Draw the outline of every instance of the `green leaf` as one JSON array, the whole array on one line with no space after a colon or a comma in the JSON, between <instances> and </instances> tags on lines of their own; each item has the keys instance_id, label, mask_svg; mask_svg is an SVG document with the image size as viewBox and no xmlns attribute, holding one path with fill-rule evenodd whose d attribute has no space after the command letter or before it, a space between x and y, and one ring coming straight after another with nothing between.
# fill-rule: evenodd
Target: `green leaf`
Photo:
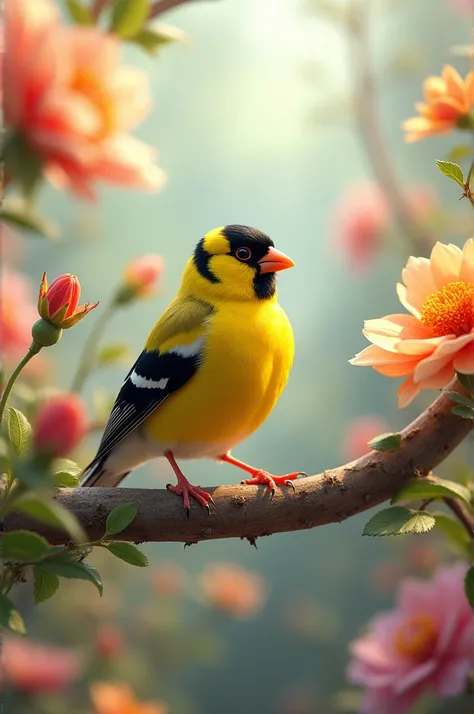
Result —
<instances>
[{"instance_id":1,"label":"green leaf","mask_svg":"<svg viewBox=\"0 0 474 714\"><path fill-rule=\"evenodd\" d=\"M384 433L373 438L372 440L368 442L368 446L373 449L377 451L389 451L394 450L400 448L402 439L402 435L399 433Z\"/></svg>"},{"instance_id":2,"label":"green leaf","mask_svg":"<svg viewBox=\"0 0 474 714\"><path fill-rule=\"evenodd\" d=\"M467 572L465 578L465 592L468 602L474 610L474 566L471 566Z\"/></svg>"},{"instance_id":3,"label":"green leaf","mask_svg":"<svg viewBox=\"0 0 474 714\"><path fill-rule=\"evenodd\" d=\"M99 366L121 365L129 363L130 353L129 347L125 344L121 343L112 343L103 347L99 352L97 358L97 362Z\"/></svg>"},{"instance_id":4,"label":"green leaf","mask_svg":"<svg viewBox=\"0 0 474 714\"><path fill-rule=\"evenodd\" d=\"M404 507L394 506L378 512L368 521L363 530L363 535L372 536L381 536L411 534L425 533L432 529L435 524L435 518L430 514L423 511L414 511Z\"/></svg>"},{"instance_id":5,"label":"green leaf","mask_svg":"<svg viewBox=\"0 0 474 714\"><path fill-rule=\"evenodd\" d=\"M0 626L5 627L18 634L25 635L26 631L25 624L19 612L15 608L11 600L5 594L0 594Z\"/></svg>"},{"instance_id":6,"label":"green leaf","mask_svg":"<svg viewBox=\"0 0 474 714\"><path fill-rule=\"evenodd\" d=\"M127 38L132 37L138 33L148 16L148 0L114 0L112 9L111 30L116 34L123 38Z\"/></svg>"},{"instance_id":7,"label":"green leaf","mask_svg":"<svg viewBox=\"0 0 474 714\"><path fill-rule=\"evenodd\" d=\"M474 410L474 400L466 395L457 392L449 391L445 394L454 402L468 407Z\"/></svg>"},{"instance_id":8,"label":"green leaf","mask_svg":"<svg viewBox=\"0 0 474 714\"><path fill-rule=\"evenodd\" d=\"M106 535L113 535L121 532L127 528L134 520L138 512L139 507L137 503L132 502L130 503L126 503L118 506L111 511L107 518L106 525Z\"/></svg>"},{"instance_id":9,"label":"green leaf","mask_svg":"<svg viewBox=\"0 0 474 714\"><path fill-rule=\"evenodd\" d=\"M94 584L101 596L103 592L103 586L101 578L96 568L86 561L75 561L68 557L59 557L44 561L36 567L42 571L56 574L57 576L69 579L79 579L86 580Z\"/></svg>"},{"instance_id":10,"label":"green leaf","mask_svg":"<svg viewBox=\"0 0 474 714\"><path fill-rule=\"evenodd\" d=\"M8 174L21 185L23 194L31 196L42 178L43 166L43 160L40 154L33 150L24 138L19 132L9 132L5 138L3 155L7 174Z\"/></svg>"},{"instance_id":11,"label":"green leaf","mask_svg":"<svg viewBox=\"0 0 474 714\"><path fill-rule=\"evenodd\" d=\"M30 531L22 530L5 532L0 539L0 557L6 560L10 560L22 562L36 561L42 558L48 551L50 547L46 539Z\"/></svg>"},{"instance_id":12,"label":"green leaf","mask_svg":"<svg viewBox=\"0 0 474 714\"><path fill-rule=\"evenodd\" d=\"M464 189L464 176L461 167L457 164L450 161L445 161L437 160L436 163L438 168L442 174L453 180Z\"/></svg>"},{"instance_id":13,"label":"green leaf","mask_svg":"<svg viewBox=\"0 0 474 714\"><path fill-rule=\"evenodd\" d=\"M471 494L469 489L456 482L447 480L416 479L405 486L393 497L391 503L396 503L402 501L408 501L421 499L452 498L458 498L470 505Z\"/></svg>"},{"instance_id":14,"label":"green leaf","mask_svg":"<svg viewBox=\"0 0 474 714\"><path fill-rule=\"evenodd\" d=\"M95 25L94 18L89 9L83 5L79 0L66 0L67 7L72 20L77 24L84 25Z\"/></svg>"},{"instance_id":15,"label":"green leaf","mask_svg":"<svg viewBox=\"0 0 474 714\"><path fill-rule=\"evenodd\" d=\"M42 571L36 567L34 569L34 593L35 603L38 604L52 597L59 587L59 579L57 575L46 571Z\"/></svg>"},{"instance_id":16,"label":"green leaf","mask_svg":"<svg viewBox=\"0 0 474 714\"><path fill-rule=\"evenodd\" d=\"M456 548L461 550L465 556L469 552L470 538L466 531L459 521L442 512L432 512L436 522L436 526Z\"/></svg>"},{"instance_id":17,"label":"green leaf","mask_svg":"<svg viewBox=\"0 0 474 714\"><path fill-rule=\"evenodd\" d=\"M87 542L87 536L74 515L58 502L46 497L26 495L17 501L14 508L24 513L41 522L68 533L76 543L80 543Z\"/></svg>"},{"instance_id":18,"label":"green leaf","mask_svg":"<svg viewBox=\"0 0 474 714\"><path fill-rule=\"evenodd\" d=\"M456 464L452 466L451 473L455 481L462 484L464 486L470 488L473 478L473 474L471 469L467 465L461 464Z\"/></svg>"},{"instance_id":19,"label":"green leaf","mask_svg":"<svg viewBox=\"0 0 474 714\"><path fill-rule=\"evenodd\" d=\"M473 154L474 148L470 145L459 145L452 148L448 154L447 159L451 162L456 162L461 161L467 158Z\"/></svg>"},{"instance_id":20,"label":"green leaf","mask_svg":"<svg viewBox=\"0 0 474 714\"><path fill-rule=\"evenodd\" d=\"M8 407L6 420L8 437L12 448L15 454L21 457L27 452L31 438L32 432L32 428L25 415L20 411L12 407Z\"/></svg>"},{"instance_id":21,"label":"green leaf","mask_svg":"<svg viewBox=\"0 0 474 714\"><path fill-rule=\"evenodd\" d=\"M458 380L463 388L470 394L474 393L474 375L465 374L457 372L456 375Z\"/></svg>"},{"instance_id":22,"label":"green leaf","mask_svg":"<svg viewBox=\"0 0 474 714\"><path fill-rule=\"evenodd\" d=\"M138 548L134 544L123 541L116 541L109 543L106 547L111 553L118 558L134 566L143 567L147 566L149 563L147 556Z\"/></svg>"},{"instance_id":23,"label":"green leaf","mask_svg":"<svg viewBox=\"0 0 474 714\"><path fill-rule=\"evenodd\" d=\"M181 30L174 27L161 25L163 26L158 26L143 28L137 34L130 38L133 43L137 44L143 49L150 54L156 56L163 47L174 42L187 42L188 36Z\"/></svg>"},{"instance_id":24,"label":"green leaf","mask_svg":"<svg viewBox=\"0 0 474 714\"><path fill-rule=\"evenodd\" d=\"M22 200L10 199L4 206L2 210L2 220L11 225L14 229L18 229L42 235L51 240L57 239L58 235L58 230L55 224L36 213L31 207L27 207Z\"/></svg>"},{"instance_id":25,"label":"green leaf","mask_svg":"<svg viewBox=\"0 0 474 714\"><path fill-rule=\"evenodd\" d=\"M474 419L474 409L461 405L459 405L452 408L451 412L452 414L465 419Z\"/></svg>"},{"instance_id":26,"label":"green leaf","mask_svg":"<svg viewBox=\"0 0 474 714\"><path fill-rule=\"evenodd\" d=\"M73 461L68 459L61 459L56 461L54 465L55 470L53 475L54 475L55 484L57 487L70 488L76 488L79 484L82 471L81 467Z\"/></svg>"}]
</instances>

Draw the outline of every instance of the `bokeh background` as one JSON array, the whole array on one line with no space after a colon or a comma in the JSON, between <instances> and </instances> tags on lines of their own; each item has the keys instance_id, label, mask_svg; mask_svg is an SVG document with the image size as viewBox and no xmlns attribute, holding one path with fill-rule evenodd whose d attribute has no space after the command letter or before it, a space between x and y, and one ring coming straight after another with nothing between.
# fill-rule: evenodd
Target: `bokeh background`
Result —
<instances>
[{"instance_id":1,"label":"bokeh background","mask_svg":"<svg viewBox=\"0 0 474 714\"><path fill-rule=\"evenodd\" d=\"M343 15L329 0L216 0L186 4L163 18L188 33L191 43L171 45L155 60L127 45L126 61L147 71L155 108L135 134L157 147L169 183L157 196L120 189L102 190L97 205L81 204L49 188L42 191L41 210L59 224L62 240L53 245L42 239L27 239L22 267L36 285L44 269L51 276L72 271L80 277L84 298L106 302L128 260L144 253L160 253L167 263L159 297L122 310L109 326L103 342L126 340L137 353L154 321L177 289L183 265L204 232L225 223L242 223L260 228L296 261L296 268L280 276L278 295L294 326L297 359L287 388L267 423L235 452L238 457L277 473L300 470L313 474L344 461L348 455L348 430L363 416L381 417L392 431L404 427L430 400L429 394L400 414L396 405L396 381L349 365L348 360L366 344L361 332L363 319L399 311L394 285L413 246L406 234L389 221L366 261L358 269L340 231L341 215L350 210L347 189L373 180L371 164L354 121L354 106L367 102L352 54ZM130 683L143 698L163 700L172 714L326 714L357 710L358 694L345 680L349 643L374 612L391 606L397 580L408 573L427 574L445 554L435 535L406 537L403 542L360 537L367 513L339 525L259 539L257 551L241 540L204 543L184 549L180 544L144 544L153 566L138 570L105 556L98 561L106 578L103 601L89 585L62 586L62 593L36 610L24 588L18 595L32 637L79 650L86 672L66 697L71 710L87 713L87 686L90 679L121 679ZM426 184L437 194L426 218L434 235L460 243L472 229L471 207L460 201L455 186L436 171L435 159L445 157L456 142L451 136L406 146L400 126L420 97L422 80L452 61L464 75L470 60L452 55L452 47L470 42L470 16L448 0L382 0L370 3L369 31L377 116L389 157L407 196ZM236 563L263 576L267 596L262 607L243 620L216 609L201 591L201 571L215 561ZM68 388L82 346L97 315L93 313L55 347L51 379ZM234 482L238 477L231 467L202 461L185 464L190 481L206 485ZM32 705L10 693L5 712L63 714L66 698L46 697ZM89 405L105 390L113 397L127 368L117 367L91 377L85 392ZM164 486L170 475L166 464L158 463L131 474L125 486ZM468 699L443 704L424 698L415 712L472 713ZM97 646L97 634L105 624L120 632L124 642L107 656ZM95 448L94 436L80 454L83 464ZM170 577L170 595L160 581ZM169 562L180 568L173 576Z\"/></svg>"}]
</instances>

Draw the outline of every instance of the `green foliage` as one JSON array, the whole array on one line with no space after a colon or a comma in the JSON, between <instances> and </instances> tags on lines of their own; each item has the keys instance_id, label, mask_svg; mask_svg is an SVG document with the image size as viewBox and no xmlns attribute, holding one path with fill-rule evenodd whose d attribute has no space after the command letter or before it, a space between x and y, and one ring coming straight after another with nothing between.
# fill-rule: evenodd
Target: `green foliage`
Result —
<instances>
[{"instance_id":1,"label":"green foliage","mask_svg":"<svg viewBox=\"0 0 474 714\"><path fill-rule=\"evenodd\" d=\"M155 26L153 28L149 27L141 29L137 34L130 38L132 42L138 45L152 56L156 56L163 47L174 42L183 42L187 40L187 35L179 29L171 26Z\"/></svg>"},{"instance_id":2,"label":"green foliage","mask_svg":"<svg viewBox=\"0 0 474 714\"><path fill-rule=\"evenodd\" d=\"M112 542L106 545L107 549L116 557L132 565L140 567L146 567L149 563L147 556L138 548L134 544L123 541L115 541L117 542Z\"/></svg>"},{"instance_id":3,"label":"green foliage","mask_svg":"<svg viewBox=\"0 0 474 714\"><path fill-rule=\"evenodd\" d=\"M102 367L114 365L121 365L128 364L130 357L130 351L128 346L123 343L110 343L102 348L97 355L97 364Z\"/></svg>"},{"instance_id":4,"label":"green foliage","mask_svg":"<svg viewBox=\"0 0 474 714\"><path fill-rule=\"evenodd\" d=\"M91 582L97 589L101 596L103 592L103 587L101 577L96 568L86 561L77 561L70 555L66 554L61 556L44 561L37 565L38 569L43 572L52 573L60 577L70 579L79 579Z\"/></svg>"},{"instance_id":5,"label":"green foliage","mask_svg":"<svg viewBox=\"0 0 474 714\"><path fill-rule=\"evenodd\" d=\"M466 395L457 392L449 391L446 393L453 402L466 406L472 409L474 408L474 400Z\"/></svg>"},{"instance_id":6,"label":"green foliage","mask_svg":"<svg viewBox=\"0 0 474 714\"><path fill-rule=\"evenodd\" d=\"M457 378L461 385L466 391L469 395L474 393L474 375L465 374L457 372L456 374Z\"/></svg>"},{"instance_id":7,"label":"green foliage","mask_svg":"<svg viewBox=\"0 0 474 714\"><path fill-rule=\"evenodd\" d=\"M56 487L75 488L80 484L80 475L82 471L81 467L73 461L68 459L60 459L55 464L54 479Z\"/></svg>"},{"instance_id":8,"label":"green foliage","mask_svg":"<svg viewBox=\"0 0 474 714\"><path fill-rule=\"evenodd\" d=\"M465 419L474 419L474 409L463 405L457 405L451 410L452 414Z\"/></svg>"},{"instance_id":9,"label":"green foliage","mask_svg":"<svg viewBox=\"0 0 474 714\"><path fill-rule=\"evenodd\" d=\"M449 152L447 156L448 162L456 162L461 161L468 158L473 154L474 149L471 145L466 144L462 145L458 145L452 148Z\"/></svg>"},{"instance_id":10,"label":"green foliage","mask_svg":"<svg viewBox=\"0 0 474 714\"><path fill-rule=\"evenodd\" d=\"M132 502L130 503L123 504L114 508L108 516L106 523L106 532L105 537L119 533L126 529L134 520L138 512L139 508L137 503Z\"/></svg>"},{"instance_id":11,"label":"green foliage","mask_svg":"<svg viewBox=\"0 0 474 714\"><path fill-rule=\"evenodd\" d=\"M45 496L37 494L28 494L19 499L15 505L16 509L24 513L41 522L68 533L76 543L87 542L87 537L79 523L73 514L59 503Z\"/></svg>"},{"instance_id":12,"label":"green foliage","mask_svg":"<svg viewBox=\"0 0 474 714\"><path fill-rule=\"evenodd\" d=\"M26 635L26 628L23 619L18 611L17 611L12 602L6 595L0 593L0 626L5 627L18 634Z\"/></svg>"},{"instance_id":13,"label":"green foliage","mask_svg":"<svg viewBox=\"0 0 474 714\"><path fill-rule=\"evenodd\" d=\"M445 161L437 160L436 163L438 168L441 173L456 182L460 186L464 189L465 183L463 172L459 165L450 161Z\"/></svg>"},{"instance_id":14,"label":"green foliage","mask_svg":"<svg viewBox=\"0 0 474 714\"><path fill-rule=\"evenodd\" d=\"M38 567L34 567L34 593L35 603L38 604L52 597L56 592L59 587L60 582L58 576L54 573L39 569Z\"/></svg>"},{"instance_id":15,"label":"green foliage","mask_svg":"<svg viewBox=\"0 0 474 714\"><path fill-rule=\"evenodd\" d=\"M111 21L110 30L122 38L129 38L134 36L140 31L148 16L148 0L114 0L112 8Z\"/></svg>"},{"instance_id":16,"label":"green foliage","mask_svg":"<svg viewBox=\"0 0 474 714\"><path fill-rule=\"evenodd\" d=\"M9 560L21 562L30 562L35 561L43 557L48 551L50 547L47 541L41 536L29 531L17 530L4 533L0 541L0 557L5 560Z\"/></svg>"},{"instance_id":17,"label":"green foliage","mask_svg":"<svg viewBox=\"0 0 474 714\"><path fill-rule=\"evenodd\" d=\"M32 434L32 428L25 415L20 411L12 407L7 407L5 418L6 430L10 446L15 455L20 457L25 455L28 450Z\"/></svg>"},{"instance_id":18,"label":"green foliage","mask_svg":"<svg viewBox=\"0 0 474 714\"><path fill-rule=\"evenodd\" d=\"M10 199L6 201L2 210L2 220L13 228L32 233L41 235L48 239L53 240L58 237L58 231L55 225L35 212L31 206L26 204L20 200Z\"/></svg>"},{"instance_id":19,"label":"green foliage","mask_svg":"<svg viewBox=\"0 0 474 714\"><path fill-rule=\"evenodd\" d=\"M368 446L373 449L377 451L389 451L398 449L401 445L402 439L402 435L399 433L385 433L375 437L370 441L368 442Z\"/></svg>"},{"instance_id":20,"label":"green foliage","mask_svg":"<svg viewBox=\"0 0 474 714\"><path fill-rule=\"evenodd\" d=\"M363 530L363 535L370 536L377 536L400 535L425 533L431 530L435 524L435 518L430 514L423 511L414 511L404 507L397 506L393 506L377 513L368 521Z\"/></svg>"},{"instance_id":21,"label":"green foliage","mask_svg":"<svg viewBox=\"0 0 474 714\"><path fill-rule=\"evenodd\" d=\"M470 539L468 534L459 521L444 513L440 512L432 512L436 523L436 527L444 534L451 544L459 550L465 555L469 553Z\"/></svg>"},{"instance_id":22,"label":"green foliage","mask_svg":"<svg viewBox=\"0 0 474 714\"><path fill-rule=\"evenodd\" d=\"M40 155L32 149L19 132L11 132L5 137L4 146L4 159L6 171L9 174L20 184L23 194L27 196L31 196L37 185L42 180L43 170L43 161Z\"/></svg>"},{"instance_id":23,"label":"green foliage","mask_svg":"<svg viewBox=\"0 0 474 714\"><path fill-rule=\"evenodd\" d=\"M465 579L465 592L468 602L474 610L474 566L471 566L467 572Z\"/></svg>"},{"instance_id":24,"label":"green foliage","mask_svg":"<svg viewBox=\"0 0 474 714\"><path fill-rule=\"evenodd\" d=\"M89 9L85 6L78 0L66 0L66 5L72 20L77 24L86 25L94 25L95 23L94 18Z\"/></svg>"},{"instance_id":25,"label":"green foliage","mask_svg":"<svg viewBox=\"0 0 474 714\"><path fill-rule=\"evenodd\" d=\"M469 489L462 485L453 481L427 478L425 479L416 479L404 486L392 499L392 504L402 501L408 501L421 499L454 498L461 499L470 505L471 494Z\"/></svg>"}]
</instances>

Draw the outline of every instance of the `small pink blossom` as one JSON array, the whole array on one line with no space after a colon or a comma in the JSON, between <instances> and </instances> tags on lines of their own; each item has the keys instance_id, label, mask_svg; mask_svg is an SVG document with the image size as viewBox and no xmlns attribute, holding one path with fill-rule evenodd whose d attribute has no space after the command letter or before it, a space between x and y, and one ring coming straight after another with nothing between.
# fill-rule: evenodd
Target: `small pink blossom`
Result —
<instances>
[{"instance_id":1,"label":"small pink blossom","mask_svg":"<svg viewBox=\"0 0 474 714\"><path fill-rule=\"evenodd\" d=\"M41 405L36 416L33 432L33 442L37 452L51 456L66 456L81 443L86 433L87 415L84 404L78 395L71 393L64 393L51 397Z\"/></svg>"},{"instance_id":2,"label":"small pink blossom","mask_svg":"<svg viewBox=\"0 0 474 714\"><path fill-rule=\"evenodd\" d=\"M2 664L3 668L2 677L2 686L4 681L13 688L28 694L62 691L81 675L81 669L78 656L74 651L49 645L32 642L28 640L7 635L3 641Z\"/></svg>"},{"instance_id":3,"label":"small pink blossom","mask_svg":"<svg viewBox=\"0 0 474 714\"><path fill-rule=\"evenodd\" d=\"M134 291L135 296L143 298L148 297L155 292L158 284L162 277L164 270L164 261L161 256L154 254L148 254L132 260L127 264L124 272L123 281L126 286Z\"/></svg>"},{"instance_id":4,"label":"small pink blossom","mask_svg":"<svg viewBox=\"0 0 474 714\"><path fill-rule=\"evenodd\" d=\"M457 13L465 16L474 13L474 0L447 0L448 8Z\"/></svg>"},{"instance_id":5,"label":"small pink blossom","mask_svg":"<svg viewBox=\"0 0 474 714\"><path fill-rule=\"evenodd\" d=\"M474 663L474 615L465 597L464 582L466 567L463 563L438 568L430 581L408 578L399 586L396 609L379 614L370 622L368 633L353 642L351 646L352 657L348 670L349 682L365 686L365 695L362 709L363 714L404 714L425 690L431 690L440 698L458 695L464 691L469 673Z\"/></svg>"},{"instance_id":6,"label":"small pink blossom","mask_svg":"<svg viewBox=\"0 0 474 714\"><path fill-rule=\"evenodd\" d=\"M370 451L370 447L368 446L368 442L377 436L390 431L388 424L381 416L373 415L365 415L356 418L349 422L343 440L343 444L344 458L350 461L357 459Z\"/></svg>"},{"instance_id":7,"label":"small pink blossom","mask_svg":"<svg viewBox=\"0 0 474 714\"><path fill-rule=\"evenodd\" d=\"M264 580L259 574L251 572L233 563L216 563L208 564L201 574L201 586L205 599L213 607L237 618L246 618L254 614L262 608L266 599L266 589Z\"/></svg>"},{"instance_id":8,"label":"small pink blossom","mask_svg":"<svg viewBox=\"0 0 474 714\"><path fill-rule=\"evenodd\" d=\"M45 160L45 173L59 186L73 191L84 198L94 199L97 180L113 184L157 191L163 185L164 174L154 163L154 149L126 133L148 114L151 104L145 75L137 69L120 66L121 44L119 40L95 27L66 26L61 23L57 9L50 0L5 0L5 41L9 49L4 58L4 115L7 128L18 132L25 142Z\"/></svg>"}]
</instances>

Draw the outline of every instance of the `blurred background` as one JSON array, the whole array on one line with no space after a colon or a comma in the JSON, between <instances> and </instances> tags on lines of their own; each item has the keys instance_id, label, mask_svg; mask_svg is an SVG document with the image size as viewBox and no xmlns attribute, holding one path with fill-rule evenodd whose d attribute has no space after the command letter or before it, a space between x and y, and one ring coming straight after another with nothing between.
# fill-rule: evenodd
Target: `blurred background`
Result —
<instances>
[{"instance_id":1,"label":"blurred background","mask_svg":"<svg viewBox=\"0 0 474 714\"><path fill-rule=\"evenodd\" d=\"M97 205L76 202L51 188L42 190L41 210L59 224L62 240L53 244L39 238L25 240L21 268L36 286L44 269L51 276L73 271L81 280L84 298L106 303L128 261L145 253L159 253L167 265L159 296L123 309L109 325L103 343L126 340L137 354L152 324L175 293L185 261L204 232L226 223L245 223L267 232L296 262L296 268L280 277L279 300L291 319L296 338L296 360L288 387L265 425L234 452L237 457L276 473L300 470L313 474L361 454L374 434L401 429L430 402L432 394L424 395L402 413L397 410L395 381L349 365L347 361L367 344L361 332L364 319L400 311L394 287L410 252L427 255L435 238L462 243L473 229L472 209L436 170L435 159L447 157L457 140L437 137L411 146L404 143L401 122L412 115L424 78L452 62L464 76L470 59L452 55L452 47L470 44L469 4L447 0L385 0L357 3L366 40L357 39L343 5L324 0L212 0L180 6L163 19L187 32L191 42L169 46L156 60L127 45L125 63L141 67L148 75L154 102L153 111L135 134L159 149L159 163L169 177L165 189L156 195L117 189L102 190ZM244 541L205 542L185 549L179 544L143 544L152 566L142 570L114 561L106 552L99 562L106 581L103 600L89 585L65 584L56 598L34 609L26 589L18 593L31 637L78 651L83 673L66 696L71 708L86 713L90 679L119 679L130 683L144 699L161 700L170 714L327 714L357 710L360 695L345 680L349 644L376 610L391 608L396 583L407 574L427 575L448 554L434 535L385 540L360 537L367 513L339 525L259 539L257 550ZM385 156L418 221L419 233L409 236L390 214L379 213L372 160ZM82 345L98 314L94 313L64 338L55 350L50 380L68 389ZM5 713L63 714L66 699L46 693L31 705L27 695L7 693ZM204 461L186 463L186 474L193 483L212 485L236 481L233 468ZM84 395L91 406L119 388L127 368L118 366L91 376ZM131 474L125 487L163 487L170 477L168 465L160 462ZM424 697L415 712L473 712L466 698L442 704ZM226 595L226 583L243 575L236 565L257 576L241 584L242 603ZM95 434L77 458L84 465L98 442ZM370 96L363 81L364 61L375 82ZM366 109L378 130L363 123ZM448 474L460 455L443 468ZM216 563L232 565L216 573Z\"/></svg>"}]
</instances>

